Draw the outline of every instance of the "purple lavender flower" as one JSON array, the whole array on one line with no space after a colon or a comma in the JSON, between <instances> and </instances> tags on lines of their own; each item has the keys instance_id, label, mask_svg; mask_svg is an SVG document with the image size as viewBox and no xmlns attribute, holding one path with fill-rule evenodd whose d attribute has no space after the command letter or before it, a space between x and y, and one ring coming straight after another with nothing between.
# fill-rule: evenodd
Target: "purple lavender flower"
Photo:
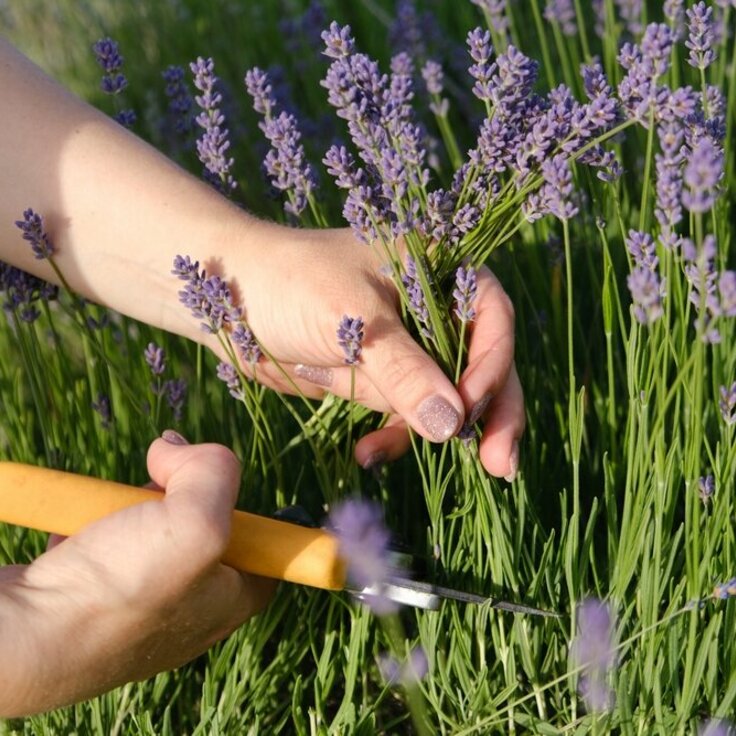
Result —
<instances>
[{"instance_id":1,"label":"purple lavender flower","mask_svg":"<svg viewBox=\"0 0 736 736\"><path fill-rule=\"evenodd\" d=\"M57 298L58 288L22 270L0 261L0 291L5 292L6 298L3 307L9 322L14 315L22 321L30 324L40 317L40 312L36 305L40 301L47 301Z\"/></svg>"},{"instance_id":2,"label":"purple lavender flower","mask_svg":"<svg viewBox=\"0 0 736 736\"><path fill-rule=\"evenodd\" d=\"M663 9L664 15L673 32L673 35L676 41L681 40L684 35L685 25L685 19L684 0L665 0L663 4Z\"/></svg>"},{"instance_id":3,"label":"purple lavender flower","mask_svg":"<svg viewBox=\"0 0 736 736\"><path fill-rule=\"evenodd\" d=\"M691 152L686 164L684 172L684 180L686 187L682 194L683 205L692 212L699 213L708 211L714 204L719 194L718 188L724 172L724 157L722 149L718 148L708 137L703 137L695 145Z\"/></svg>"},{"instance_id":4,"label":"purple lavender flower","mask_svg":"<svg viewBox=\"0 0 736 736\"><path fill-rule=\"evenodd\" d=\"M408 299L408 307L419 323L421 333L428 338L432 338L434 334L431 324L430 316L416 261L411 256L407 255L405 272L402 274L401 279L406 291Z\"/></svg>"},{"instance_id":5,"label":"purple lavender flower","mask_svg":"<svg viewBox=\"0 0 736 736\"><path fill-rule=\"evenodd\" d=\"M429 665L426 652L420 645L412 649L406 661L402 664L394 657L389 654L379 655L377 663L382 676L389 685L395 685L412 686L424 678L428 673Z\"/></svg>"},{"instance_id":6,"label":"purple lavender flower","mask_svg":"<svg viewBox=\"0 0 736 736\"><path fill-rule=\"evenodd\" d=\"M656 200L655 215L663 231L662 243L671 248L671 238L675 225L681 221L682 217L681 199L683 186L681 169L684 157L681 152L683 133L681 126L675 123L666 123L658 127L658 136L663 153L655 155L656 181Z\"/></svg>"},{"instance_id":7,"label":"purple lavender flower","mask_svg":"<svg viewBox=\"0 0 736 736\"><path fill-rule=\"evenodd\" d=\"M449 106L449 101L442 96L444 89L444 72L441 64L429 58L420 71L424 80L427 92L433 98L428 107L432 113L439 117L444 117L448 114Z\"/></svg>"},{"instance_id":8,"label":"purple lavender flower","mask_svg":"<svg viewBox=\"0 0 736 736\"><path fill-rule=\"evenodd\" d=\"M54 254L55 250L44 227L43 217L30 208L29 208L23 211L23 219L15 221L15 225L21 230L23 239L29 242L32 250L36 259L48 259Z\"/></svg>"},{"instance_id":9,"label":"purple lavender flower","mask_svg":"<svg viewBox=\"0 0 736 736\"><path fill-rule=\"evenodd\" d=\"M351 34L351 29L349 24L341 28L337 22L333 21L330 25L329 30L324 31L321 36L325 44L325 49L322 54L334 59L341 59L347 57L353 53L354 49L354 40Z\"/></svg>"},{"instance_id":10,"label":"purple lavender flower","mask_svg":"<svg viewBox=\"0 0 736 736\"><path fill-rule=\"evenodd\" d=\"M570 201L573 193L572 176L567 157L561 153L552 158L544 161L541 168L542 174L545 182L541 190L541 199L544 212L548 212L562 220L566 220L575 216L579 209Z\"/></svg>"},{"instance_id":11,"label":"purple lavender flower","mask_svg":"<svg viewBox=\"0 0 736 736\"><path fill-rule=\"evenodd\" d=\"M240 377L234 366L228 363L219 362L216 370L218 378L225 383L231 396L237 400L244 400L245 394Z\"/></svg>"},{"instance_id":12,"label":"purple lavender flower","mask_svg":"<svg viewBox=\"0 0 736 736\"><path fill-rule=\"evenodd\" d=\"M491 101L491 81L496 69L496 64L490 62L492 50L490 32L479 27L468 33L466 40L470 55L474 62L469 68L470 75L476 80L472 90L476 97L484 101Z\"/></svg>"},{"instance_id":13,"label":"purple lavender flower","mask_svg":"<svg viewBox=\"0 0 736 736\"><path fill-rule=\"evenodd\" d=\"M506 0L470 0L473 4L481 8L490 23L491 28L498 34L505 35L509 25L509 21L506 14L507 10L507 4Z\"/></svg>"},{"instance_id":14,"label":"purple lavender flower","mask_svg":"<svg viewBox=\"0 0 736 736\"><path fill-rule=\"evenodd\" d=\"M720 333L712 324L713 320L722 313L718 296L717 279L718 275L716 270L715 261L717 254L717 247L714 235L709 235L704 238L699 250L691 240L686 238L682 240L682 254L686 264L684 269L686 278L690 285L689 300L696 308L695 326L703 341L711 344L720 342Z\"/></svg>"},{"instance_id":15,"label":"purple lavender flower","mask_svg":"<svg viewBox=\"0 0 736 736\"><path fill-rule=\"evenodd\" d=\"M724 422L729 426L736 424L736 381L729 387L722 385L719 389L720 396L719 403L719 409Z\"/></svg>"},{"instance_id":16,"label":"purple lavender flower","mask_svg":"<svg viewBox=\"0 0 736 736\"><path fill-rule=\"evenodd\" d=\"M350 583L360 589L368 588L376 592L360 597L377 613L389 612L396 609L381 593L381 588L389 579L393 572L389 552L390 534L384 523L382 510L379 504L371 501L356 499L350 499L341 502L330 511L328 525L338 539L340 555L347 565L347 575Z\"/></svg>"},{"instance_id":17,"label":"purple lavender flower","mask_svg":"<svg viewBox=\"0 0 736 736\"><path fill-rule=\"evenodd\" d=\"M165 354L163 348L152 342L149 343L144 352L144 358L151 371L154 376L161 376L165 370Z\"/></svg>"},{"instance_id":18,"label":"purple lavender flower","mask_svg":"<svg viewBox=\"0 0 736 736\"><path fill-rule=\"evenodd\" d=\"M727 317L736 317L736 271L727 270L721 273L718 283L718 288L720 299L720 313Z\"/></svg>"},{"instance_id":19,"label":"purple lavender flower","mask_svg":"<svg viewBox=\"0 0 736 736\"><path fill-rule=\"evenodd\" d=\"M736 597L736 576L727 581L719 584L715 586L712 596L713 598L722 600L733 597Z\"/></svg>"},{"instance_id":20,"label":"purple lavender flower","mask_svg":"<svg viewBox=\"0 0 736 736\"><path fill-rule=\"evenodd\" d=\"M634 36L638 36L641 32L642 28L641 26L642 0L615 0L615 4L621 16L625 23L628 33Z\"/></svg>"},{"instance_id":21,"label":"purple lavender flower","mask_svg":"<svg viewBox=\"0 0 736 736\"><path fill-rule=\"evenodd\" d=\"M498 56L495 65L497 69L491 80L491 89L490 96L496 111L505 120L509 122L516 122L527 116L529 111L524 106L528 101L537 78L539 63L527 57L510 43L505 53Z\"/></svg>"},{"instance_id":22,"label":"purple lavender flower","mask_svg":"<svg viewBox=\"0 0 736 736\"><path fill-rule=\"evenodd\" d=\"M364 336L364 325L362 317L351 317L344 315L337 330L338 343L342 349L345 356L344 360L345 364L353 366L358 364L362 350L362 343Z\"/></svg>"},{"instance_id":23,"label":"purple lavender flower","mask_svg":"<svg viewBox=\"0 0 736 736\"><path fill-rule=\"evenodd\" d=\"M198 319L202 319L201 327L205 332L216 334L227 324L235 324L242 318L242 310L234 304L232 294L227 282L217 276L207 277L206 272L198 269L199 263L191 261L189 257L175 256L172 273L186 282L184 288L178 292L181 303L191 310L193 316Z\"/></svg>"},{"instance_id":24,"label":"purple lavender flower","mask_svg":"<svg viewBox=\"0 0 736 736\"><path fill-rule=\"evenodd\" d=\"M477 296L477 275L475 269L471 267L465 268L461 266L456 270L456 287L453 292L453 296L456 304L454 311L462 323L472 321L476 318L476 313L473 304Z\"/></svg>"},{"instance_id":25,"label":"purple lavender flower","mask_svg":"<svg viewBox=\"0 0 736 736\"><path fill-rule=\"evenodd\" d=\"M736 725L725 719L712 718L705 722L699 726L697 736L734 736L736 733Z\"/></svg>"},{"instance_id":26,"label":"purple lavender flower","mask_svg":"<svg viewBox=\"0 0 736 736\"><path fill-rule=\"evenodd\" d=\"M663 315L663 309L662 302L664 294L664 286L657 272L643 266L635 266L627 278L627 284L632 296L635 317L640 324L650 325Z\"/></svg>"},{"instance_id":27,"label":"purple lavender flower","mask_svg":"<svg viewBox=\"0 0 736 736\"><path fill-rule=\"evenodd\" d=\"M256 364L261 358L262 352L251 330L242 323L238 323L233 330L231 334L231 340L238 350L241 357L252 366Z\"/></svg>"},{"instance_id":28,"label":"purple lavender flower","mask_svg":"<svg viewBox=\"0 0 736 736\"><path fill-rule=\"evenodd\" d=\"M439 189L428 193L425 215L425 221L422 226L422 231L424 235L431 238L438 243L450 236L453 230L452 222L455 205L455 198L452 193Z\"/></svg>"},{"instance_id":29,"label":"purple lavender flower","mask_svg":"<svg viewBox=\"0 0 736 736\"><path fill-rule=\"evenodd\" d=\"M583 667L578 688L589 712L609 711L613 706L614 694L609 682L611 674L616 663L614 639L614 622L608 605L599 600L591 598L583 602L578 609L578 634L571 646L571 654L575 667Z\"/></svg>"},{"instance_id":30,"label":"purple lavender flower","mask_svg":"<svg viewBox=\"0 0 736 736\"><path fill-rule=\"evenodd\" d=\"M656 254L656 249L652 235L631 229L625 239L627 248L634 260L636 266L646 268L652 271L656 270L659 260Z\"/></svg>"},{"instance_id":31,"label":"purple lavender flower","mask_svg":"<svg viewBox=\"0 0 736 736\"><path fill-rule=\"evenodd\" d=\"M357 167L354 157L345 146L332 145L327 151L323 160L329 174L335 177L337 186L346 189L351 189L360 186L364 178L364 172L362 168Z\"/></svg>"},{"instance_id":32,"label":"purple lavender flower","mask_svg":"<svg viewBox=\"0 0 736 736\"><path fill-rule=\"evenodd\" d=\"M698 481L698 492L701 499L706 506L709 503L715 491L715 478L711 473L705 476L701 476Z\"/></svg>"},{"instance_id":33,"label":"purple lavender flower","mask_svg":"<svg viewBox=\"0 0 736 736\"><path fill-rule=\"evenodd\" d=\"M187 382L183 379L170 379L164 383L164 392L169 408L172 410L175 421L181 421L182 415L187 393Z\"/></svg>"},{"instance_id":34,"label":"purple lavender flower","mask_svg":"<svg viewBox=\"0 0 736 736\"><path fill-rule=\"evenodd\" d=\"M101 88L104 93L115 96L121 93L127 87L128 82L125 76L121 71L123 59L119 52L117 43L108 37L98 41L92 46L97 61L104 71L101 83ZM136 121L136 113L131 109L120 110L114 115L114 119L126 128L131 128Z\"/></svg>"},{"instance_id":35,"label":"purple lavender flower","mask_svg":"<svg viewBox=\"0 0 736 736\"><path fill-rule=\"evenodd\" d=\"M214 61L210 58L206 59L200 57L189 65L194 77L194 85L202 94L195 96L195 101L202 111L194 119L203 132L196 142L198 156L204 167L204 178L225 194L229 194L237 185L230 171L235 159L226 156L230 145L228 128L224 128L225 118L220 109L223 95L215 89L219 81L214 72Z\"/></svg>"},{"instance_id":36,"label":"purple lavender flower","mask_svg":"<svg viewBox=\"0 0 736 736\"><path fill-rule=\"evenodd\" d=\"M300 215L306 207L315 185L315 181L311 167L307 161L295 117L291 114L283 111L276 117L267 117L259 126L272 146L264 161L264 166L273 187L288 194L288 201L283 205L286 212L295 216Z\"/></svg>"},{"instance_id":37,"label":"purple lavender flower","mask_svg":"<svg viewBox=\"0 0 736 736\"><path fill-rule=\"evenodd\" d=\"M691 8L687 9L689 35L685 45L690 51L688 63L693 67L703 70L709 66L716 58L713 48L715 39L714 28L713 9L701 1L697 3Z\"/></svg>"},{"instance_id":38,"label":"purple lavender flower","mask_svg":"<svg viewBox=\"0 0 736 736\"><path fill-rule=\"evenodd\" d=\"M93 409L99 416L103 429L108 429L111 427L112 419L112 409L110 400L108 396L102 393L98 393L97 398L91 405Z\"/></svg>"},{"instance_id":39,"label":"purple lavender flower","mask_svg":"<svg viewBox=\"0 0 736 736\"><path fill-rule=\"evenodd\" d=\"M672 31L668 25L661 23L651 23L647 27L641 42L642 59L647 66L650 77L656 78L664 75L668 70L671 51L674 44L674 39Z\"/></svg>"},{"instance_id":40,"label":"purple lavender flower","mask_svg":"<svg viewBox=\"0 0 736 736\"><path fill-rule=\"evenodd\" d=\"M185 72L183 67L171 65L161 73L165 83L165 94L169 101L168 106L169 114L174 124L174 130L181 135L186 135L192 130L192 111L194 102L185 82Z\"/></svg>"},{"instance_id":41,"label":"purple lavender flower","mask_svg":"<svg viewBox=\"0 0 736 736\"><path fill-rule=\"evenodd\" d=\"M544 12L545 19L551 22L556 22L565 36L575 36L577 33L577 28L575 10L572 0L547 0Z\"/></svg>"},{"instance_id":42,"label":"purple lavender flower","mask_svg":"<svg viewBox=\"0 0 736 736\"><path fill-rule=\"evenodd\" d=\"M247 71L244 80L246 86L246 90L253 100L253 107L256 112L266 117L270 117L272 112L276 105L276 101L273 92L273 88L267 73L258 67L253 67Z\"/></svg>"},{"instance_id":43,"label":"purple lavender flower","mask_svg":"<svg viewBox=\"0 0 736 736\"><path fill-rule=\"evenodd\" d=\"M127 85L127 79L120 71L122 67L124 59L120 54L118 44L113 40L108 37L97 41L92 47L97 61L104 73L101 84L102 91L107 94L114 95L120 93Z\"/></svg>"}]
</instances>

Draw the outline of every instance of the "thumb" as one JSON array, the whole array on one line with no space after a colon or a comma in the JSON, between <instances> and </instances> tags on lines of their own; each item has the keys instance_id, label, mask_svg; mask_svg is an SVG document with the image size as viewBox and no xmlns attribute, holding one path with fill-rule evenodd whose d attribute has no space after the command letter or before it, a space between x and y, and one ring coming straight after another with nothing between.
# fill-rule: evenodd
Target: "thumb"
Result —
<instances>
[{"instance_id":1,"label":"thumb","mask_svg":"<svg viewBox=\"0 0 736 736\"><path fill-rule=\"evenodd\" d=\"M165 490L164 504L172 518L172 528L190 531L195 537L208 539L206 544L214 546L210 553L216 557L221 556L229 538L232 511L235 504L240 483L240 465L233 453L221 444L201 444L197 445L173 444L170 439L157 439L149 447L147 462L149 474L153 482Z\"/></svg>"},{"instance_id":2,"label":"thumb","mask_svg":"<svg viewBox=\"0 0 736 736\"><path fill-rule=\"evenodd\" d=\"M464 408L462 400L452 383L434 361L411 337L400 322L396 320L384 326L380 339L371 339L370 325L366 325L366 337L361 358L361 369L394 410L401 415L414 430L427 439L434 442L444 442L456 434L462 426L464 415Z\"/></svg>"}]
</instances>

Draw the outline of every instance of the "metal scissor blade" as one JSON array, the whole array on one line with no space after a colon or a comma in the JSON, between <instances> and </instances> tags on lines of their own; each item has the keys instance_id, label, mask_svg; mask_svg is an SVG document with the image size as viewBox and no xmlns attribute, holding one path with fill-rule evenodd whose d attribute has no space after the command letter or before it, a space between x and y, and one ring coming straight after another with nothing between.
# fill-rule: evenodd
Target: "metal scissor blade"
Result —
<instances>
[{"instance_id":1,"label":"metal scissor blade","mask_svg":"<svg viewBox=\"0 0 736 736\"><path fill-rule=\"evenodd\" d=\"M397 603L430 610L437 610L443 598L481 605L487 605L491 607L515 613L551 617L558 617L562 614L525 605L499 600L407 578L401 577L392 577L388 581L378 585L367 587L359 591L352 591L358 599L367 599L377 596L387 598Z\"/></svg>"}]
</instances>

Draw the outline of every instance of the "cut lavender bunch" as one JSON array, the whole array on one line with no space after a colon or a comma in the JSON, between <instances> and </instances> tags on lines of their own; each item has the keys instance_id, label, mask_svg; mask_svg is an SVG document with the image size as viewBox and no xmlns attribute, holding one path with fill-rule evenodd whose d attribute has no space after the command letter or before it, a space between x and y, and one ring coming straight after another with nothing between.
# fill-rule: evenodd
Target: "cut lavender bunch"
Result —
<instances>
[{"instance_id":1,"label":"cut lavender bunch","mask_svg":"<svg viewBox=\"0 0 736 736\"><path fill-rule=\"evenodd\" d=\"M194 119L203 132L196 142L198 155L204 167L204 177L224 194L230 194L238 185L230 172L235 160L227 155L230 147L229 132L224 126L225 118L221 111L222 95L217 89L218 79L214 72L214 59L200 57L189 65L194 77L194 85L201 93L194 98L201 111Z\"/></svg>"}]
</instances>

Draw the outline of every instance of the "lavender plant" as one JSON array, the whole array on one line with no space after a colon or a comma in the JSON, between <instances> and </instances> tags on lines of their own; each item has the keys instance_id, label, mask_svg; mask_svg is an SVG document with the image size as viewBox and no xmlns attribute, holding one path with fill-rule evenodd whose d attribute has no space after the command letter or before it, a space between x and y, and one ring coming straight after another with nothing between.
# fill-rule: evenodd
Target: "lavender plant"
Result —
<instances>
[{"instance_id":1,"label":"lavender plant","mask_svg":"<svg viewBox=\"0 0 736 736\"><path fill-rule=\"evenodd\" d=\"M736 76L733 2L429 2L364 0L349 7L327 0L300 5L278 37L281 8L266 3L231 16L223 3L197 22L242 30L240 49L157 6L160 19L118 37L132 70L150 65L151 90L160 90L160 109L188 115L179 73L161 83L159 70L197 58L200 152L213 183L246 206L299 225L350 225L365 247L378 249L397 288L407 327L455 381L466 363L480 268L490 264L512 297L517 313L517 364L527 398L528 427L515 480L497 485L480 470L474 425L495 415L491 396L458 437L439 447L413 437L413 459L363 475L343 468L351 432L363 426L356 411L329 397L321 406L272 399L252 380L265 353L224 281L201 271L194 258L176 260L184 304L222 341L229 360L217 366L168 337L126 329L118 344L111 325L95 333L105 348L105 364L90 339L77 366L65 366L50 345L82 328L44 295L44 285L5 267L0 273L10 324L0 335L5 346L26 356L23 373L0 367L5 455L127 477L141 438L152 430L110 367L138 362L139 393L181 408L182 382L189 377L185 435L236 443L250 491L245 502L264 513L297 500L320 514L346 493L381 499L382 518L424 558L427 576L438 583L529 601L564 612L562 621L537 621L449 602L436 614L401 612L406 631L395 639L362 608L309 591L282 591L270 611L190 669L41 720L47 730L114 728L130 712L142 732L271 730L345 733L404 732L411 699L408 689L389 690L386 681L411 681L432 734L543 733L564 730L682 733L725 730L734 705L733 581L736 540L732 526L736 456L736 280L732 242ZM243 75L254 109L242 122L222 107L212 59L231 90L242 90ZM179 33L172 55L146 62L137 33ZM358 371L361 324L347 316L337 336ZM252 174L262 166L279 197L257 197ZM109 397L111 432L98 436L97 408ZM22 234L33 248L46 249L31 218ZM29 543L4 534L0 549L25 550ZM273 90L298 77L290 99ZM169 380L156 372L165 351ZM318 125L328 107L338 123ZM281 55L282 78L268 66ZM125 99L144 99L131 83ZM98 448L91 462L77 447ZM554 258L545 243L560 243ZM263 134L264 154L253 142Z\"/></svg>"}]
</instances>

